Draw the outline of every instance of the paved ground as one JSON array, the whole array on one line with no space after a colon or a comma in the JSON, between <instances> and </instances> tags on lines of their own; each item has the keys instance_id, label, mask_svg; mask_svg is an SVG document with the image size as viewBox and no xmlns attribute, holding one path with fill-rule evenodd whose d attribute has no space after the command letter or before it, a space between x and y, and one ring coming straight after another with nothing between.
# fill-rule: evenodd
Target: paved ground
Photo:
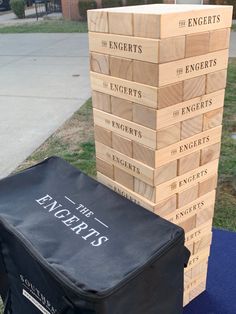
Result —
<instances>
[{"instance_id":1,"label":"paved ground","mask_svg":"<svg viewBox=\"0 0 236 314\"><path fill-rule=\"evenodd\" d=\"M66 120L90 97L90 90L88 73L88 55L87 34L14 34L12 35L0 35L0 178L9 174Z\"/></svg>"}]
</instances>

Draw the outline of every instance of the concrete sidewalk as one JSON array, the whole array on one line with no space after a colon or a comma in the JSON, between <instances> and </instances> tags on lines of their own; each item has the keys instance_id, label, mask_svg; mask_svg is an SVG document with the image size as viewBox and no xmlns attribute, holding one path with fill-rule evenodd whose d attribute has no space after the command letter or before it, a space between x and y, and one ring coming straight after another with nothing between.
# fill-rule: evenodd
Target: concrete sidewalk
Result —
<instances>
[{"instance_id":1,"label":"concrete sidewalk","mask_svg":"<svg viewBox=\"0 0 236 314\"><path fill-rule=\"evenodd\" d=\"M87 34L16 34L11 35L0 35L0 156L0 178L9 174L26 158L38 147L90 97L90 90L88 60L88 47Z\"/></svg>"}]
</instances>

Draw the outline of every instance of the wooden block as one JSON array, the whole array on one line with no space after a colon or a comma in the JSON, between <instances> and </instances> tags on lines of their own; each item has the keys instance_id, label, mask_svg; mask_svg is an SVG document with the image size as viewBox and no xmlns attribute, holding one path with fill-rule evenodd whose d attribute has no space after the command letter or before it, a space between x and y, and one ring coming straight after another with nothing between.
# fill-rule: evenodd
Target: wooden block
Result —
<instances>
[{"instance_id":1,"label":"wooden block","mask_svg":"<svg viewBox=\"0 0 236 314\"><path fill-rule=\"evenodd\" d=\"M172 37L160 40L160 49L159 62L162 63L168 62L180 59L183 59L185 56L185 36L180 36L176 37Z\"/></svg>"},{"instance_id":2,"label":"wooden block","mask_svg":"<svg viewBox=\"0 0 236 314\"><path fill-rule=\"evenodd\" d=\"M93 72L92 71L90 75L91 79L91 86L93 90L131 101L137 103L147 106L151 108L157 108L157 94L158 89L154 87L134 82L129 81L122 79L109 76Z\"/></svg>"},{"instance_id":3,"label":"wooden block","mask_svg":"<svg viewBox=\"0 0 236 314\"><path fill-rule=\"evenodd\" d=\"M200 183L199 184L199 196L203 195L211 191L217 187L217 170L216 168L216 173L214 174L209 178Z\"/></svg>"},{"instance_id":4,"label":"wooden block","mask_svg":"<svg viewBox=\"0 0 236 314\"><path fill-rule=\"evenodd\" d=\"M191 277L193 278L198 276L202 274L202 273L206 273L207 272L208 264L208 258L205 259L197 265L191 269ZM211 238L211 233L208 235L204 236L204 238L207 237L209 238L209 235Z\"/></svg>"},{"instance_id":5,"label":"wooden block","mask_svg":"<svg viewBox=\"0 0 236 314\"><path fill-rule=\"evenodd\" d=\"M198 241L205 235L210 233L212 229L212 219L210 219L210 220L206 222L200 226L199 226L195 228L189 232L185 234L185 244L188 244L193 243Z\"/></svg>"},{"instance_id":6,"label":"wooden block","mask_svg":"<svg viewBox=\"0 0 236 314\"><path fill-rule=\"evenodd\" d=\"M154 209L154 213L163 217L164 217L172 212L176 210L177 206L176 196L175 194L165 199L160 202L157 203Z\"/></svg>"},{"instance_id":7,"label":"wooden block","mask_svg":"<svg viewBox=\"0 0 236 314\"><path fill-rule=\"evenodd\" d=\"M133 155L132 150L132 141L123 137L122 137L118 135L113 132L112 135L112 148L130 157L134 156Z\"/></svg>"},{"instance_id":8,"label":"wooden block","mask_svg":"<svg viewBox=\"0 0 236 314\"><path fill-rule=\"evenodd\" d=\"M207 247L211 247L210 246L212 242L212 233L208 233L210 234L205 235L200 239L198 240L200 241L194 242L194 254L196 254ZM194 271L197 272L196 268ZM193 276L196 275L194 272Z\"/></svg>"},{"instance_id":9,"label":"wooden block","mask_svg":"<svg viewBox=\"0 0 236 314\"><path fill-rule=\"evenodd\" d=\"M110 96L106 94L95 91L92 91L92 101L93 107L100 110L105 111L110 113L111 111L111 107Z\"/></svg>"},{"instance_id":10,"label":"wooden block","mask_svg":"<svg viewBox=\"0 0 236 314\"><path fill-rule=\"evenodd\" d=\"M161 129L157 131L157 149L160 149L170 145L179 141L180 139L180 123L178 123L162 129Z\"/></svg>"},{"instance_id":11,"label":"wooden block","mask_svg":"<svg viewBox=\"0 0 236 314\"><path fill-rule=\"evenodd\" d=\"M195 152L208 146L220 142L221 138L221 134L222 128L221 126L214 128L200 133L190 138L185 139L175 144L173 144L169 146L156 151L156 154L155 159L156 165L160 166L167 163L168 162L181 158L191 153Z\"/></svg>"},{"instance_id":12,"label":"wooden block","mask_svg":"<svg viewBox=\"0 0 236 314\"><path fill-rule=\"evenodd\" d=\"M211 145L201 150L200 166L201 165L203 165L215 159L219 159L220 155L220 153L221 143L217 143L213 145Z\"/></svg>"},{"instance_id":13,"label":"wooden block","mask_svg":"<svg viewBox=\"0 0 236 314\"><path fill-rule=\"evenodd\" d=\"M126 119L132 121L133 119L133 106L132 102L119 98L111 96L111 113L124 119Z\"/></svg>"},{"instance_id":14,"label":"wooden block","mask_svg":"<svg viewBox=\"0 0 236 314\"><path fill-rule=\"evenodd\" d=\"M94 132L95 140L101 143L110 147L112 146L112 132L106 129L96 125L94 127Z\"/></svg>"},{"instance_id":15,"label":"wooden block","mask_svg":"<svg viewBox=\"0 0 236 314\"><path fill-rule=\"evenodd\" d=\"M190 268L193 267L198 264L204 260L209 257L210 253L210 247L208 247L206 248L200 252L191 256L190 257L189 261L187 266Z\"/></svg>"},{"instance_id":16,"label":"wooden block","mask_svg":"<svg viewBox=\"0 0 236 314\"><path fill-rule=\"evenodd\" d=\"M137 104L133 104L133 121L137 123L152 129L156 130L156 113L157 111L151 108L146 107L142 105Z\"/></svg>"},{"instance_id":17,"label":"wooden block","mask_svg":"<svg viewBox=\"0 0 236 314\"><path fill-rule=\"evenodd\" d=\"M183 174L200 166L200 151L198 151L179 159L178 162L178 175L182 175Z\"/></svg>"},{"instance_id":18,"label":"wooden block","mask_svg":"<svg viewBox=\"0 0 236 314\"><path fill-rule=\"evenodd\" d=\"M108 33L108 16L107 12L103 11L95 11L92 10L88 11L88 28L90 32L97 32Z\"/></svg>"},{"instance_id":19,"label":"wooden block","mask_svg":"<svg viewBox=\"0 0 236 314\"><path fill-rule=\"evenodd\" d=\"M184 285L184 293L190 292L191 291L197 287L201 284L206 282L207 274L205 273L200 276L194 278L190 281Z\"/></svg>"},{"instance_id":20,"label":"wooden block","mask_svg":"<svg viewBox=\"0 0 236 314\"><path fill-rule=\"evenodd\" d=\"M206 281L201 282L197 287L196 287L192 289L189 293L189 302L190 302L205 291L206 289Z\"/></svg>"},{"instance_id":21,"label":"wooden block","mask_svg":"<svg viewBox=\"0 0 236 314\"><path fill-rule=\"evenodd\" d=\"M191 34L186 36L186 53L185 57L190 57L197 56L201 55L206 54L209 52L209 44L210 34L209 32L205 32L203 33Z\"/></svg>"},{"instance_id":22,"label":"wooden block","mask_svg":"<svg viewBox=\"0 0 236 314\"><path fill-rule=\"evenodd\" d=\"M202 132L203 126L203 115L198 115L198 116L188 119L182 122L181 135L181 140L188 138L198 133Z\"/></svg>"},{"instance_id":23,"label":"wooden block","mask_svg":"<svg viewBox=\"0 0 236 314\"><path fill-rule=\"evenodd\" d=\"M220 29L214 30L210 32L210 38L209 49L211 52L219 50L221 50L229 48L230 34L230 28L226 28L224 29Z\"/></svg>"},{"instance_id":24,"label":"wooden block","mask_svg":"<svg viewBox=\"0 0 236 314\"><path fill-rule=\"evenodd\" d=\"M114 180L128 188L128 189L133 190L134 188L134 177L123 170L116 167L114 167Z\"/></svg>"},{"instance_id":25,"label":"wooden block","mask_svg":"<svg viewBox=\"0 0 236 314\"><path fill-rule=\"evenodd\" d=\"M173 161L167 164L157 168L155 168L154 173L154 184L155 186L172 179L176 177L177 173L177 160L175 161Z\"/></svg>"},{"instance_id":26,"label":"wooden block","mask_svg":"<svg viewBox=\"0 0 236 314\"><path fill-rule=\"evenodd\" d=\"M220 109L213 110L209 112L204 114L203 119L203 130L207 130L211 128L215 128L215 127L220 125L222 124L223 114L223 108L218 108Z\"/></svg>"},{"instance_id":27,"label":"wooden block","mask_svg":"<svg viewBox=\"0 0 236 314\"><path fill-rule=\"evenodd\" d=\"M158 86L158 68L157 64L149 62L134 60L133 63L133 81L147 85L154 86L154 87Z\"/></svg>"},{"instance_id":28,"label":"wooden block","mask_svg":"<svg viewBox=\"0 0 236 314\"><path fill-rule=\"evenodd\" d=\"M160 16L153 14L141 14L135 13L134 16L134 36L146 38L160 38Z\"/></svg>"},{"instance_id":29,"label":"wooden block","mask_svg":"<svg viewBox=\"0 0 236 314\"><path fill-rule=\"evenodd\" d=\"M179 82L177 83L176 83L168 85L161 87L158 91L158 109L160 109L168 107L179 103L183 101L183 82Z\"/></svg>"},{"instance_id":30,"label":"wooden block","mask_svg":"<svg viewBox=\"0 0 236 314\"><path fill-rule=\"evenodd\" d=\"M190 252L190 254L193 254L193 250L194 244L192 243L188 243L190 244L185 244L185 246Z\"/></svg>"},{"instance_id":31,"label":"wooden block","mask_svg":"<svg viewBox=\"0 0 236 314\"><path fill-rule=\"evenodd\" d=\"M223 89L225 89L227 81L227 69L215 72L208 74L207 75L206 89L206 93L211 93L218 90Z\"/></svg>"},{"instance_id":32,"label":"wooden block","mask_svg":"<svg viewBox=\"0 0 236 314\"><path fill-rule=\"evenodd\" d=\"M112 179L114 178L113 165L109 163L108 163L101 159L97 157L96 160L96 167L97 171L108 177Z\"/></svg>"},{"instance_id":33,"label":"wooden block","mask_svg":"<svg viewBox=\"0 0 236 314\"><path fill-rule=\"evenodd\" d=\"M196 221L196 216L194 216L190 218L181 223L180 222L180 226L184 229L185 233L189 232L191 230L195 227Z\"/></svg>"},{"instance_id":34,"label":"wooden block","mask_svg":"<svg viewBox=\"0 0 236 314\"><path fill-rule=\"evenodd\" d=\"M202 211L206 209L210 206L214 204L215 200L215 194L216 194L215 190L212 191L196 199L192 202L172 212L168 215L164 217L166 219L176 224L179 224Z\"/></svg>"},{"instance_id":35,"label":"wooden block","mask_svg":"<svg viewBox=\"0 0 236 314\"><path fill-rule=\"evenodd\" d=\"M156 166L155 161L155 150L151 149L148 147L138 143L139 142L134 141L133 144L133 158L153 168L157 167Z\"/></svg>"},{"instance_id":36,"label":"wooden block","mask_svg":"<svg viewBox=\"0 0 236 314\"><path fill-rule=\"evenodd\" d=\"M116 77L121 78L132 81L133 77L133 63L131 59L121 58L120 57L110 56L110 75Z\"/></svg>"},{"instance_id":37,"label":"wooden block","mask_svg":"<svg viewBox=\"0 0 236 314\"><path fill-rule=\"evenodd\" d=\"M93 110L94 114L94 123L109 130L113 131L120 135L132 140L136 141L151 148L156 148L156 132L148 128L112 115L96 109Z\"/></svg>"},{"instance_id":38,"label":"wooden block","mask_svg":"<svg viewBox=\"0 0 236 314\"><path fill-rule=\"evenodd\" d=\"M145 199L140 195L128 189L122 185L118 183L99 172L97 172L97 177L98 181L110 188L112 190L125 197L135 203L151 211L153 211L155 207L155 204Z\"/></svg>"},{"instance_id":39,"label":"wooden block","mask_svg":"<svg viewBox=\"0 0 236 314\"><path fill-rule=\"evenodd\" d=\"M96 142L96 151L97 157L104 160L125 171L131 175L141 180L150 185L153 185L154 179L154 169L147 166L113 149L98 142Z\"/></svg>"},{"instance_id":40,"label":"wooden block","mask_svg":"<svg viewBox=\"0 0 236 314\"><path fill-rule=\"evenodd\" d=\"M178 201L178 208L182 207L186 205L191 202L192 202L198 198L198 185L196 185L183 191L177 194Z\"/></svg>"},{"instance_id":41,"label":"wooden block","mask_svg":"<svg viewBox=\"0 0 236 314\"><path fill-rule=\"evenodd\" d=\"M196 169L190 171L184 174L173 179L156 186L156 190L157 200L155 201L160 201L163 199L167 198L172 195L178 193L180 193L196 185L196 184L208 179L214 175L217 171L218 167L218 160L214 160L206 165L200 167ZM182 202L184 202L183 193L181 198L179 198L179 204L177 205L181 206ZM196 192L192 191L193 194L195 195ZM187 194L186 197L190 197Z\"/></svg>"},{"instance_id":42,"label":"wooden block","mask_svg":"<svg viewBox=\"0 0 236 314\"><path fill-rule=\"evenodd\" d=\"M189 299L189 293L184 293L183 300L183 307L184 307L190 302Z\"/></svg>"},{"instance_id":43,"label":"wooden block","mask_svg":"<svg viewBox=\"0 0 236 314\"><path fill-rule=\"evenodd\" d=\"M187 80L186 80L183 82L184 86L183 99L184 101L200 96L204 95L206 90L206 76L204 75L202 76L201 76Z\"/></svg>"},{"instance_id":44,"label":"wooden block","mask_svg":"<svg viewBox=\"0 0 236 314\"><path fill-rule=\"evenodd\" d=\"M93 71L99 73L105 74L109 74L109 56L103 54L95 53L90 53L90 67L91 71Z\"/></svg>"},{"instance_id":45,"label":"wooden block","mask_svg":"<svg viewBox=\"0 0 236 314\"><path fill-rule=\"evenodd\" d=\"M198 213L196 219L196 227L202 224L206 221L207 221L212 218L213 218L214 212L214 204L211 205L206 209L205 210Z\"/></svg>"},{"instance_id":46,"label":"wooden block","mask_svg":"<svg viewBox=\"0 0 236 314\"><path fill-rule=\"evenodd\" d=\"M177 104L157 111L157 129L159 129L178 122L191 118L209 111L223 107L224 103L224 95L225 93L223 89L219 91L215 92L208 95L204 95L184 102L181 102Z\"/></svg>"},{"instance_id":47,"label":"wooden block","mask_svg":"<svg viewBox=\"0 0 236 314\"><path fill-rule=\"evenodd\" d=\"M98 52L109 55L114 56L126 58L134 60L147 61L153 63L158 63L159 49L159 40L148 39L135 37L123 36L113 34L97 33L89 33L89 45L90 51Z\"/></svg>"},{"instance_id":48,"label":"wooden block","mask_svg":"<svg viewBox=\"0 0 236 314\"><path fill-rule=\"evenodd\" d=\"M156 197L155 192L155 187L152 186L148 184L137 178L134 178L134 193L135 191L138 195L139 194L150 201L155 202Z\"/></svg>"},{"instance_id":49,"label":"wooden block","mask_svg":"<svg viewBox=\"0 0 236 314\"><path fill-rule=\"evenodd\" d=\"M195 57L186 58L184 59L166 63L159 65L159 86L162 86L181 81L189 79L217 71L222 70L227 68L228 62L228 50L223 50L215 52Z\"/></svg>"},{"instance_id":50,"label":"wooden block","mask_svg":"<svg viewBox=\"0 0 236 314\"><path fill-rule=\"evenodd\" d=\"M116 12L112 11L114 12L108 12L109 29L109 33L114 34L125 35L129 36L133 36L133 15L130 13L123 14L123 13Z\"/></svg>"}]
</instances>

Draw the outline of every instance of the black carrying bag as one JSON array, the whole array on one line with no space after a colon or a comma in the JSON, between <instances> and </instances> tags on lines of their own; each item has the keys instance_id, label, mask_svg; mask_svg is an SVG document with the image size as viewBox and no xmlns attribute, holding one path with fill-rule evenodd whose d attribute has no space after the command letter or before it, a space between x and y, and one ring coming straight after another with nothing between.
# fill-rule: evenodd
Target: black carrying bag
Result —
<instances>
[{"instance_id":1,"label":"black carrying bag","mask_svg":"<svg viewBox=\"0 0 236 314\"><path fill-rule=\"evenodd\" d=\"M20 173L0 181L0 246L3 259L3 267L8 279L5 313L10 314L159 314L182 314L183 290L183 268L189 257L189 252L184 246L184 234L183 230L124 198L79 171L61 159L52 157L39 164Z\"/></svg>"}]
</instances>

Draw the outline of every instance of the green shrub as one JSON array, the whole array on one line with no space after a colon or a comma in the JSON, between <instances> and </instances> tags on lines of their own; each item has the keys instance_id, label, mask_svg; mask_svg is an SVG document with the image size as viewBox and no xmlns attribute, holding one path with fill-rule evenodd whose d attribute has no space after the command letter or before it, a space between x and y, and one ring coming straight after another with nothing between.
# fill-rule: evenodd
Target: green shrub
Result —
<instances>
[{"instance_id":1,"label":"green shrub","mask_svg":"<svg viewBox=\"0 0 236 314\"><path fill-rule=\"evenodd\" d=\"M163 3L163 0L147 0L147 2L145 3L150 4Z\"/></svg>"},{"instance_id":2,"label":"green shrub","mask_svg":"<svg viewBox=\"0 0 236 314\"><path fill-rule=\"evenodd\" d=\"M97 7L97 2L93 0L81 0L83 1L79 1L78 4L79 9L79 13L83 20L87 20L87 10L94 9L98 8Z\"/></svg>"},{"instance_id":3,"label":"green shrub","mask_svg":"<svg viewBox=\"0 0 236 314\"><path fill-rule=\"evenodd\" d=\"M10 0L10 5L12 10L17 17L21 19L25 18L25 7L26 5L24 0Z\"/></svg>"},{"instance_id":4,"label":"green shrub","mask_svg":"<svg viewBox=\"0 0 236 314\"><path fill-rule=\"evenodd\" d=\"M102 6L103 8L118 7L122 6L122 0L102 0Z\"/></svg>"},{"instance_id":5,"label":"green shrub","mask_svg":"<svg viewBox=\"0 0 236 314\"><path fill-rule=\"evenodd\" d=\"M140 5L145 4L145 0L126 0L126 5L129 6Z\"/></svg>"}]
</instances>

